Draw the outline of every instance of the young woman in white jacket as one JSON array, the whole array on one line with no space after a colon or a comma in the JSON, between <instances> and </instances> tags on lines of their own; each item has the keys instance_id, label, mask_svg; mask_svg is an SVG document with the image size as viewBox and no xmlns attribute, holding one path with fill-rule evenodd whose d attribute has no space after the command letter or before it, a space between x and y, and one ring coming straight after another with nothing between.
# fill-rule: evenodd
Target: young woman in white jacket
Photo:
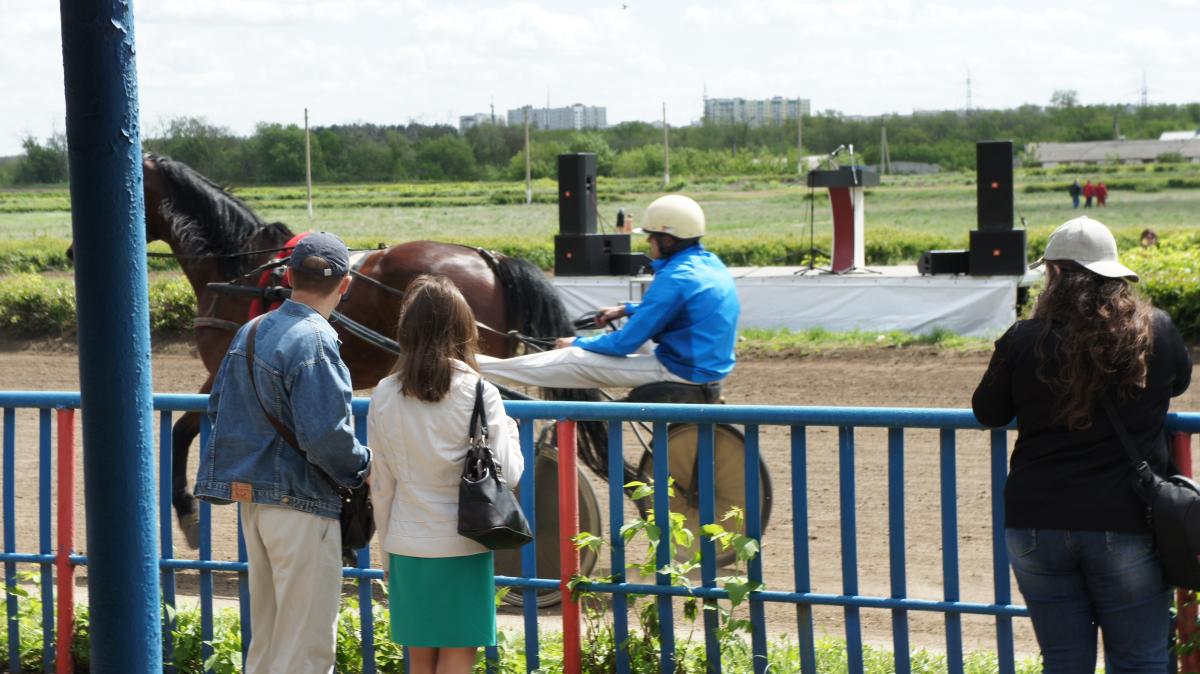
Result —
<instances>
[{"instance_id":1,"label":"young woman in white jacket","mask_svg":"<svg viewBox=\"0 0 1200 674\"><path fill-rule=\"evenodd\" d=\"M469 424L479 377L475 360L478 338L473 313L456 287L443 276L420 276L407 287L397 337L402 353L392 374L380 381L373 393L368 418L369 437L374 454L371 488L378 534L386 555L392 640L409 648L410 673L448 674L471 671L478 647L496 644L495 584L493 552L457 533L458 488L468 447ZM523 469L516 424L506 416L497 388L484 382L484 401L493 452L509 485L517 484Z\"/></svg>"}]
</instances>

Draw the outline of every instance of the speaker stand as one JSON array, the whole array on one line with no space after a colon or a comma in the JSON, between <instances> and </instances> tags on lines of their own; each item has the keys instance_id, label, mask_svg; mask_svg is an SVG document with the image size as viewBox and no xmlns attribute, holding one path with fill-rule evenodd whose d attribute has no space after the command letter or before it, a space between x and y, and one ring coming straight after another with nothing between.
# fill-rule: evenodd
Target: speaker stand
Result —
<instances>
[{"instance_id":1,"label":"speaker stand","mask_svg":"<svg viewBox=\"0 0 1200 674\"><path fill-rule=\"evenodd\" d=\"M808 252L808 264L803 268L794 272L793 275L799 275L803 276L814 275L830 274L834 273L832 269L828 267L821 267L817 266L815 261L817 253L819 253L827 258L831 257L829 253L815 247L815 189L810 185L809 195L810 207L810 246Z\"/></svg>"}]
</instances>

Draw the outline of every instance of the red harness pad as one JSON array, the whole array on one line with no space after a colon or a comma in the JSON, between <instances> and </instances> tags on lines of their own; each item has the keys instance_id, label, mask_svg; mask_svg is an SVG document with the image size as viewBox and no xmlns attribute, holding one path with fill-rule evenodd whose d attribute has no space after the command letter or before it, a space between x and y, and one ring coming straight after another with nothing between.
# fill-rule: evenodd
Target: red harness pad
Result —
<instances>
[{"instance_id":1,"label":"red harness pad","mask_svg":"<svg viewBox=\"0 0 1200 674\"><path fill-rule=\"evenodd\" d=\"M262 272L258 280L257 288L265 289L278 279L278 284L284 287L291 288L285 277L277 277L275 273L278 268L272 267ZM259 297L251 301L247 320L252 320L258 316L279 307L283 303L277 301L264 308L263 300ZM271 261L278 261L290 256L296 244L312 232L308 231L293 236L285 245L284 249L279 252Z\"/></svg>"}]
</instances>

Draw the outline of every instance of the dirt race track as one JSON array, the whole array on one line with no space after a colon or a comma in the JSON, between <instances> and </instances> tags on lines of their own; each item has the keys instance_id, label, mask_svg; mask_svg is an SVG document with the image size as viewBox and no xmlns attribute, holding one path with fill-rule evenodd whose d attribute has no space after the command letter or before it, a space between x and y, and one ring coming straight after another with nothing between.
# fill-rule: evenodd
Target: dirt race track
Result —
<instances>
[{"instance_id":1,"label":"dirt race track","mask_svg":"<svg viewBox=\"0 0 1200 674\"><path fill-rule=\"evenodd\" d=\"M804 357L744 358L728 381L725 392L727 402L737 404L812 405L965 408L990 354L945 352L928 349L881 349L834 352ZM907 584L909 597L932 600L943 599L938 437L935 431L907 432L905 469ZM965 431L957 433L958 531L962 601L993 602L991 518L987 435L981 432ZM886 496L887 457L885 432L866 429L857 432L856 494L860 595L890 596ZM838 595L842 592L836 429L815 427L808 432L810 531L813 591ZM790 447L787 429L767 427L762 434L763 459L773 472L775 503L773 517L763 543L767 590L793 591ZM77 363L73 347L54 344L0 344L0 390L78 390ZM17 415L17 526L19 551L35 552L37 548L37 414L25 410ZM203 379L203 368L186 342L156 347L153 372L155 392L193 392ZM944 621L940 615L914 612L909 615L912 645L940 650L945 648ZM236 558L232 508L215 508L214 541L214 558ZM964 642L968 651L995 649L995 619L964 617ZM891 614L885 610L863 610L864 635L869 642L891 646ZM796 635L795 609L789 605L767 605L771 633ZM842 609L818 608L815 613L818 635L842 636ZM1037 651L1026 620L1016 621L1018 652L1027 656ZM82 465L79 459L77 547L84 552ZM1172 409L1200 411L1200 397L1195 386ZM176 530L175 549L180 557L194 556ZM602 510L606 510L607 486L594 479ZM553 630L555 610L549 610L547 626ZM233 596L237 595L229 583L217 584ZM181 577L181 592L195 585ZM1021 600L1012 582L1013 598Z\"/></svg>"}]
</instances>

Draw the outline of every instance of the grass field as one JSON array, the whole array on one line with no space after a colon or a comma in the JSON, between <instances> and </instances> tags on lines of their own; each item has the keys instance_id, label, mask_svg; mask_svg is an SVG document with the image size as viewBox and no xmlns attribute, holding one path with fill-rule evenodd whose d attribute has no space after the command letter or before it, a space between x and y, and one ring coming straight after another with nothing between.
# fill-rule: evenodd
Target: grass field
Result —
<instances>
[{"instance_id":1,"label":"grass field","mask_svg":"<svg viewBox=\"0 0 1200 674\"><path fill-rule=\"evenodd\" d=\"M348 239L371 239L389 243L420 239L459 241L506 239L548 241L558 228L554 182L542 180L535 184L535 204L523 205L524 185L516 183L435 183L316 186L314 227L336 232ZM712 239L736 240L784 236L807 240L810 214L808 188L790 179L746 178L742 179L682 181L673 186L696 199L705 207ZM1163 234L1200 225L1200 164L1179 164L1142 167L1111 166L1078 173L1081 179L1105 180L1110 186L1109 208L1092 212L1115 230L1127 233L1151 226ZM974 176L965 172L925 176L885 176L881 186L869 190L866 202L867 235L895 230L940 236L963 246L976 221ZM0 239L70 238L69 198L64 187L0 191ZM1029 169L1016 172L1015 209L1034 235L1043 234L1082 211L1073 211L1064 187L1077 174L1061 169ZM297 230L308 227L303 186L241 188L235 191L268 221L284 221ZM614 222L618 207L638 216L660 192L661 184L655 180L599 179L601 225ZM817 237L829 237L832 219L825 194L818 191L812 215Z\"/></svg>"}]
</instances>

